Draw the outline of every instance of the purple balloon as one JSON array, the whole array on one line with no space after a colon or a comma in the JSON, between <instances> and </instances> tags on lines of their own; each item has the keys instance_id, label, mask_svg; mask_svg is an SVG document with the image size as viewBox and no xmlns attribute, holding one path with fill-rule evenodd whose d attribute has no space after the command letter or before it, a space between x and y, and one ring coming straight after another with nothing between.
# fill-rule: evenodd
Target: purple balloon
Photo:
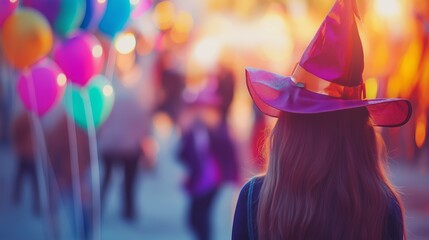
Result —
<instances>
[{"instance_id":1,"label":"purple balloon","mask_svg":"<svg viewBox=\"0 0 429 240\"><path fill-rule=\"evenodd\" d=\"M48 19L49 23L52 25L56 19L59 12L60 7L61 3L61 0L21 0L22 6L29 7L37 10Z\"/></svg>"},{"instance_id":2,"label":"purple balloon","mask_svg":"<svg viewBox=\"0 0 429 240\"><path fill-rule=\"evenodd\" d=\"M47 58L45 58L32 66L29 70L22 73L19 78L17 88L19 96L26 108L31 111L35 112L38 116L42 116L46 113L57 103L62 99L67 81L66 77L62 72L55 62Z\"/></svg>"},{"instance_id":3,"label":"purple balloon","mask_svg":"<svg viewBox=\"0 0 429 240\"><path fill-rule=\"evenodd\" d=\"M0 0L0 26L2 26L7 17L12 14L15 9L17 8L18 4L18 0Z\"/></svg>"},{"instance_id":4,"label":"purple balloon","mask_svg":"<svg viewBox=\"0 0 429 240\"><path fill-rule=\"evenodd\" d=\"M80 27L83 29L92 30L96 30L100 21L104 14L107 4L107 0L105 1L93 0L86 0L86 4L85 15Z\"/></svg>"}]
</instances>

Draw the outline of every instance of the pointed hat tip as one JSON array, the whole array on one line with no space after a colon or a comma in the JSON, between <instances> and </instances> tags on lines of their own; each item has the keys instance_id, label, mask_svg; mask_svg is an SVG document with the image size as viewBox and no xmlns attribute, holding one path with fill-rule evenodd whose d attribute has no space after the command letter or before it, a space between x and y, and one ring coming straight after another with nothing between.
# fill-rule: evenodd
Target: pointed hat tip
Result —
<instances>
[{"instance_id":1,"label":"pointed hat tip","mask_svg":"<svg viewBox=\"0 0 429 240\"><path fill-rule=\"evenodd\" d=\"M303 54L299 63L304 69L322 79L336 83L341 85L353 87L362 83L362 73L364 65L363 58L364 60L362 45L356 23L355 16L357 13L357 9L355 5L356 0L337 0L328 15L323 22L318 31Z\"/></svg>"}]
</instances>

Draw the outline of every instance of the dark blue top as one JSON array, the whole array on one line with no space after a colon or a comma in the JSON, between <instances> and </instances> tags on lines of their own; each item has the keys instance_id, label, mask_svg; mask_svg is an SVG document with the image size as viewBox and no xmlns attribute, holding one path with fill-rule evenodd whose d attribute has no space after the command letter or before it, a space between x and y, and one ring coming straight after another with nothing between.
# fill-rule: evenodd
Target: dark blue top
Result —
<instances>
[{"instance_id":1,"label":"dark blue top","mask_svg":"<svg viewBox=\"0 0 429 240\"><path fill-rule=\"evenodd\" d=\"M258 239L257 225L256 216L257 212L259 195L262 185L264 177L256 177L254 180L253 188L251 196L251 202L248 198L251 185L251 181L247 182L241 190L238 200L234 217L232 233L232 240L244 240L251 239L249 236L248 207L250 202L252 221L249 225L254 227L252 232L254 240ZM403 240L403 228L402 211L397 199L392 196L388 204L388 215L383 240Z\"/></svg>"}]
</instances>

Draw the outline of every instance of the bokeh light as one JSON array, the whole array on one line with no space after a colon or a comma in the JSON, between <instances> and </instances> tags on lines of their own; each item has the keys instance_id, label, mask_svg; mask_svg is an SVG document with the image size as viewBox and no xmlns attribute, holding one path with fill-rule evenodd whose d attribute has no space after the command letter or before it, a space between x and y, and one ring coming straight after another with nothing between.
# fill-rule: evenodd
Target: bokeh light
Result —
<instances>
[{"instance_id":1,"label":"bokeh light","mask_svg":"<svg viewBox=\"0 0 429 240\"><path fill-rule=\"evenodd\" d=\"M370 78L365 81L366 93L366 98L368 99L372 99L377 97L378 87L378 80L375 78Z\"/></svg>"},{"instance_id":2,"label":"bokeh light","mask_svg":"<svg viewBox=\"0 0 429 240\"><path fill-rule=\"evenodd\" d=\"M174 23L170 32L170 36L173 42L178 43L184 43L188 38L193 26L193 19L191 15L187 12L182 11L177 14L175 18Z\"/></svg>"},{"instance_id":3,"label":"bokeh light","mask_svg":"<svg viewBox=\"0 0 429 240\"><path fill-rule=\"evenodd\" d=\"M224 46L224 42L222 38L218 37L208 37L202 39L195 43L192 53L192 55L195 59L195 61L202 65L199 66L205 67L208 69L214 65L217 61L221 51Z\"/></svg>"},{"instance_id":4,"label":"bokeh light","mask_svg":"<svg viewBox=\"0 0 429 240\"><path fill-rule=\"evenodd\" d=\"M422 147L424 142L425 142L427 130L427 119L426 115L422 114L424 115L420 115L417 119L415 134L415 141L418 148Z\"/></svg>"},{"instance_id":5,"label":"bokeh light","mask_svg":"<svg viewBox=\"0 0 429 240\"><path fill-rule=\"evenodd\" d=\"M129 0L131 4L131 5L136 6L138 4L139 4L140 1L143 1L141 0Z\"/></svg>"},{"instance_id":6,"label":"bokeh light","mask_svg":"<svg viewBox=\"0 0 429 240\"><path fill-rule=\"evenodd\" d=\"M118 52L122 54L127 54L131 52L135 49L136 45L136 39L133 33L129 32L128 33L124 33L119 35L115 41L115 47Z\"/></svg>"},{"instance_id":7,"label":"bokeh light","mask_svg":"<svg viewBox=\"0 0 429 240\"><path fill-rule=\"evenodd\" d=\"M101 45L95 45L92 49L92 55L96 58L98 58L102 56L103 54L103 50Z\"/></svg>"},{"instance_id":8,"label":"bokeh light","mask_svg":"<svg viewBox=\"0 0 429 240\"><path fill-rule=\"evenodd\" d=\"M58 75L57 78L57 83L59 86L63 86L66 85L67 81L67 79L65 75L65 74L62 73Z\"/></svg>"},{"instance_id":9,"label":"bokeh light","mask_svg":"<svg viewBox=\"0 0 429 240\"><path fill-rule=\"evenodd\" d=\"M112 86L108 85L107 85L103 87L102 91L105 96L111 96L113 94L113 90Z\"/></svg>"},{"instance_id":10,"label":"bokeh light","mask_svg":"<svg viewBox=\"0 0 429 240\"><path fill-rule=\"evenodd\" d=\"M289 27L283 15L275 8L271 8L260 20L257 29L261 37L260 42L261 47L264 55L267 59L273 62L280 62L284 64L288 60L293 48L293 43L290 36L289 31ZM274 35L278 37L273 38L270 36L274 36Z\"/></svg>"},{"instance_id":11,"label":"bokeh light","mask_svg":"<svg viewBox=\"0 0 429 240\"><path fill-rule=\"evenodd\" d=\"M129 71L134 67L135 63L135 55L133 52L129 52L131 53L118 55L116 61L116 65L119 71L124 74L125 73Z\"/></svg>"},{"instance_id":12,"label":"bokeh light","mask_svg":"<svg viewBox=\"0 0 429 240\"><path fill-rule=\"evenodd\" d=\"M138 38L137 43L136 50L139 55L143 56L147 55L153 50L154 46L154 41L144 36L142 36Z\"/></svg>"},{"instance_id":13,"label":"bokeh light","mask_svg":"<svg viewBox=\"0 0 429 240\"><path fill-rule=\"evenodd\" d=\"M378 15L382 17L391 18L395 18L401 15L401 1L399 0L376 0L375 3L375 10Z\"/></svg>"},{"instance_id":14,"label":"bokeh light","mask_svg":"<svg viewBox=\"0 0 429 240\"><path fill-rule=\"evenodd\" d=\"M170 28L173 24L175 11L175 7L173 3L170 1L162 1L157 4L153 13L153 15L154 21L157 27L161 30L166 30Z\"/></svg>"}]
</instances>

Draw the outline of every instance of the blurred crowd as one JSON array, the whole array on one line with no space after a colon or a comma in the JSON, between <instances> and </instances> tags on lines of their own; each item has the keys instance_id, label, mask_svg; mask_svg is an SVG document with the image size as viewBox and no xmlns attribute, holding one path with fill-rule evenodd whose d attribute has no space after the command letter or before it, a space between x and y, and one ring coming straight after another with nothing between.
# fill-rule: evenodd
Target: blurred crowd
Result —
<instances>
[{"instance_id":1,"label":"blurred crowd","mask_svg":"<svg viewBox=\"0 0 429 240\"><path fill-rule=\"evenodd\" d=\"M132 222L138 217L145 217L136 215L136 190L136 181L138 174L147 174L156 169L160 154L156 151L162 148L156 140L155 135L166 131L173 132L179 136L180 142L177 149L163 149L163 151L173 151L178 162L186 171L186 177L182 182L183 190L189 197L189 207L186 221L197 239L211 239L211 209L225 183L238 187L246 180L242 177L261 172L263 168L262 148L265 131L265 120L255 107L257 123L245 139L237 137L238 132L231 128L230 114L235 92L236 77L230 66L220 64L212 71L202 76L200 81L192 86L187 85L179 57L169 50L156 54L150 66L151 74L141 75L140 84L136 84L131 87L125 85L116 78L112 84L115 90L115 101L111 112L104 123L96 131L96 138L92 140L87 129L75 124L68 116L62 105L58 106L45 117L39 119L26 110L15 100L8 100L15 105L8 115L3 115L2 121L10 121L11 128L3 133L2 144L14 151L16 158L16 170L13 191L11 198L14 204L19 204L25 177L28 174L28 183L31 187L34 215L46 217L52 230L53 238L57 238L61 228L57 223L59 205L66 206L71 222L81 227L76 233L81 238L87 238L91 236L93 210L94 206L92 191L97 191L92 184L94 172L91 160L91 141L95 141L100 171L99 179L101 215L111 184L112 172L120 171L123 178L120 197L122 202L121 215L124 220ZM244 168L242 158L252 154L255 161L247 161L248 167ZM43 201L49 206L45 213L41 212ZM38 124L43 131L43 135L37 135ZM47 189L41 192L42 184ZM231 210L235 202L231 199ZM239 121L248 122L244 117ZM243 168L248 172L243 175ZM252 148L254 152L246 152Z\"/></svg>"}]
</instances>

